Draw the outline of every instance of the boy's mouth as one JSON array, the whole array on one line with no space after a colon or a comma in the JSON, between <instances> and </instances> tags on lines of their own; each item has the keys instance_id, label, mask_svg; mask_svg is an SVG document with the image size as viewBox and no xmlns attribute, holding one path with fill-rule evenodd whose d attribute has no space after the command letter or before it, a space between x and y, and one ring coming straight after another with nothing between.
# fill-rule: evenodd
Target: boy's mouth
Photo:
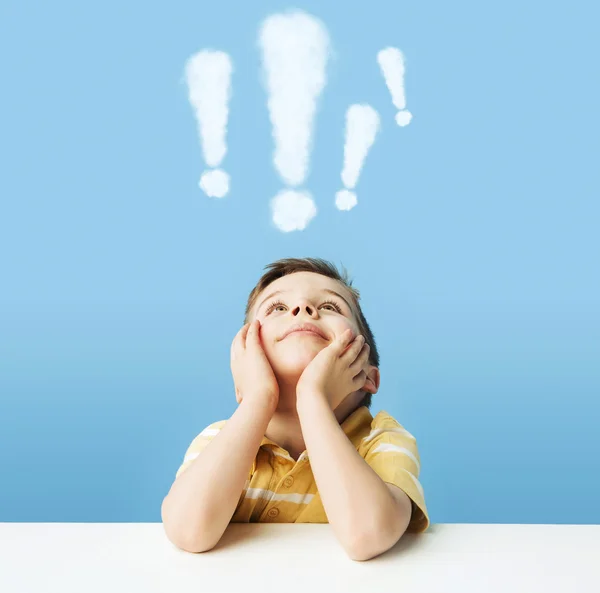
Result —
<instances>
[{"instance_id":1,"label":"boy's mouth","mask_svg":"<svg viewBox=\"0 0 600 593\"><path fill-rule=\"evenodd\" d=\"M314 334L323 339L327 339L324 333L315 325L311 323L304 323L300 324L292 325L283 335L280 339L281 340L285 339L289 335L293 333L299 332L306 333L310 333Z\"/></svg>"}]
</instances>

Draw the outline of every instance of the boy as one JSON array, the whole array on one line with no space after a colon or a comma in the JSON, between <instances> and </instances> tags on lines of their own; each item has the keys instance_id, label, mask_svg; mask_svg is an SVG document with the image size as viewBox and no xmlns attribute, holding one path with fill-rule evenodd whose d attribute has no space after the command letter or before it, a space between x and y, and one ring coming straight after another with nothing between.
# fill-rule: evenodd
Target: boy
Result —
<instances>
[{"instance_id":1,"label":"boy","mask_svg":"<svg viewBox=\"0 0 600 593\"><path fill-rule=\"evenodd\" d=\"M373 336L359 305L359 294L345 274L323 259L289 259L272 262L251 293L246 307L245 324L231 342L231 367L238 407L229 420L214 423L201 432L190 445L161 508L164 529L171 542L190 553L208 551L216 545L230 522L296 522L329 523L339 541L352 560L367 560L391 548L406 530L422 532L430 525L422 488L419 482L420 461L416 441L395 419L382 410L373 418L369 411L371 396L380 388L379 357Z\"/></svg>"}]
</instances>

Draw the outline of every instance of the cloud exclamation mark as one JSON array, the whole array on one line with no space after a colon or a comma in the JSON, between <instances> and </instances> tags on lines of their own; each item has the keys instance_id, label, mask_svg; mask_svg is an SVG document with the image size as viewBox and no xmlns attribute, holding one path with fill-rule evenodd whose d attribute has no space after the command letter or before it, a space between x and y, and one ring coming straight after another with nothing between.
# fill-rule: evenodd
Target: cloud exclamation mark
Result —
<instances>
[{"instance_id":1,"label":"cloud exclamation mark","mask_svg":"<svg viewBox=\"0 0 600 593\"><path fill-rule=\"evenodd\" d=\"M349 107L346 113L346 134L344 150L344 165L341 175L342 181L346 189L337 192L335 202L338 210L351 210L357 203L357 197L353 190L356 185L367 154L374 142L380 126L380 119L376 110L368 105L353 104Z\"/></svg>"},{"instance_id":2,"label":"cloud exclamation mark","mask_svg":"<svg viewBox=\"0 0 600 593\"><path fill-rule=\"evenodd\" d=\"M404 55L399 49L392 47L388 47L378 52L377 56L377 60L384 77L387 86L392 96L393 103L400 111L396 114L395 119L398 125L402 127L408 125L412 119L412 115L409 111L405 110L406 104L406 100L404 87L405 65Z\"/></svg>"},{"instance_id":3,"label":"cloud exclamation mark","mask_svg":"<svg viewBox=\"0 0 600 593\"><path fill-rule=\"evenodd\" d=\"M208 197L222 198L229 192L230 176L219 167L227 151L226 140L226 131L229 111L228 106L231 93L231 81L232 65L229 55L221 51L202 50L189 58L186 63L185 71L189 100L194 110L198 125L198 129L205 162L212 169L203 172L199 182L200 187Z\"/></svg>"},{"instance_id":4,"label":"cloud exclamation mark","mask_svg":"<svg viewBox=\"0 0 600 593\"><path fill-rule=\"evenodd\" d=\"M268 95L268 108L275 147L273 160L274 165L283 181L292 188L302 185L307 175L314 119L318 99L326 83L326 66L329 49L329 38L325 26L317 19L303 12L295 11L288 13L271 15L263 21L259 34L259 45L262 51L263 79ZM271 201L273 223L283 232L303 230L316 214L317 209L310 193L296 189L287 189L279 192Z\"/></svg>"}]
</instances>

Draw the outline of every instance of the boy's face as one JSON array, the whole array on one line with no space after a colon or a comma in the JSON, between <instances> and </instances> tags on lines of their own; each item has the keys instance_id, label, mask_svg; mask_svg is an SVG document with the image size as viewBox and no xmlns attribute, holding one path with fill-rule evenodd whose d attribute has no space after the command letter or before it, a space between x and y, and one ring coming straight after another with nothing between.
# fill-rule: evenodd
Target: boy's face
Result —
<instances>
[{"instance_id":1,"label":"boy's face","mask_svg":"<svg viewBox=\"0 0 600 593\"><path fill-rule=\"evenodd\" d=\"M277 279L264 289L258 296L249 317L250 321L257 318L261 321L261 339L264 350L278 380L282 379L288 382L297 380L307 366L319 352L330 344L347 329L351 328L355 337L360 332L355 317L350 293L342 284L331 278L312 272L298 272ZM289 331L302 324L311 325L314 331Z\"/></svg>"}]
</instances>

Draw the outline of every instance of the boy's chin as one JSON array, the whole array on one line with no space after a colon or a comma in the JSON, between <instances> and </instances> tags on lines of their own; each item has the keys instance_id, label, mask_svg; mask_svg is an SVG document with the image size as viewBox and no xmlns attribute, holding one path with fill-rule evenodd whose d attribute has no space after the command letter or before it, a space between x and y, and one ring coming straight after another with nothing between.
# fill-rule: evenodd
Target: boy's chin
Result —
<instances>
[{"instance_id":1,"label":"boy's chin","mask_svg":"<svg viewBox=\"0 0 600 593\"><path fill-rule=\"evenodd\" d=\"M310 362L314 359L318 352L307 352L303 353L299 353L293 357L288 358L274 362L272 364L275 374L280 377L289 381L296 380L300 377Z\"/></svg>"}]
</instances>

